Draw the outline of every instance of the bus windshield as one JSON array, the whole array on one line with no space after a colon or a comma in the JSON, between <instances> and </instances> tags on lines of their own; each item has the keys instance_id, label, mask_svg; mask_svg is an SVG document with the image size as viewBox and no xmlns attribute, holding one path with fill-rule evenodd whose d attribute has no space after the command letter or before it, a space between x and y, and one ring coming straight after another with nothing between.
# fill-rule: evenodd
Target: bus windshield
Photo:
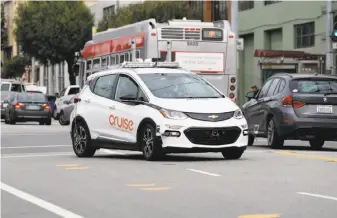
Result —
<instances>
[{"instance_id":1,"label":"bus windshield","mask_svg":"<svg viewBox=\"0 0 337 218\"><path fill-rule=\"evenodd\" d=\"M166 74L160 73L156 73L152 74L141 74L139 75L143 81L154 95L159 98L222 98L223 96L219 92L206 82L198 76L193 74L179 73L170 73Z\"/></svg>"}]
</instances>

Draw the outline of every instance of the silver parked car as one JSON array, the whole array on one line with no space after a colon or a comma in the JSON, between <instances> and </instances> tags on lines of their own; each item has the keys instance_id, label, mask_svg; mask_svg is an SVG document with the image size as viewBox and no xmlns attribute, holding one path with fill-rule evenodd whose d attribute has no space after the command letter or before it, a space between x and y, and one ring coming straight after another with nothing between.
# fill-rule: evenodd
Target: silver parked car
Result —
<instances>
[{"instance_id":1,"label":"silver parked car","mask_svg":"<svg viewBox=\"0 0 337 218\"><path fill-rule=\"evenodd\" d=\"M61 107L58 108L60 108L59 119L59 123L62 125L69 125L70 123L70 114L71 114L73 110L75 105L74 101L75 95L68 100L63 101Z\"/></svg>"}]
</instances>

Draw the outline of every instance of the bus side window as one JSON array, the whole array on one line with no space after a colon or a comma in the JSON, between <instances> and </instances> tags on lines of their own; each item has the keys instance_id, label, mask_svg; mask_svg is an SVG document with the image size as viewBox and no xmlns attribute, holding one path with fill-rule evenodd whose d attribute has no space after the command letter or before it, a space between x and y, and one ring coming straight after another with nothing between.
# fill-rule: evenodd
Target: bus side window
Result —
<instances>
[{"instance_id":1,"label":"bus side window","mask_svg":"<svg viewBox=\"0 0 337 218\"><path fill-rule=\"evenodd\" d=\"M140 51L138 49L136 52L136 58L139 59L140 57Z\"/></svg>"},{"instance_id":2,"label":"bus side window","mask_svg":"<svg viewBox=\"0 0 337 218\"><path fill-rule=\"evenodd\" d=\"M118 64L120 63L120 59L119 55L116 55L115 58L116 58L115 63Z\"/></svg>"},{"instance_id":3,"label":"bus side window","mask_svg":"<svg viewBox=\"0 0 337 218\"><path fill-rule=\"evenodd\" d=\"M101 67L103 68L107 66L108 66L107 60L108 61L107 57L105 57L103 58L102 59Z\"/></svg>"},{"instance_id":4,"label":"bus side window","mask_svg":"<svg viewBox=\"0 0 337 218\"><path fill-rule=\"evenodd\" d=\"M86 65L88 66L86 68L88 72L89 71L92 69L92 60L88 60Z\"/></svg>"},{"instance_id":5,"label":"bus side window","mask_svg":"<svg viewBox=\"0 0 337 218\"><path fill-rule=\"evenodd\" d=\"M124 62L124 54L121 54L120 57L119 62L122 63Z\"/></svg>"},{"instance_id":6,"label":"bus side window","mask_svg":"<svg viewBox=\"0 0 337 218\"><path fill-rule=\"evenodd\" d=\"M98 59L94 59L93 62L93 70L96 70L100 68L100 58L96 58Z\"/></svg>"},{"instance_id":7,"label":"bus side window","mask_svg":"<svg viewBox=\"0 0 337 218\"><path fill-rule=\"evenodd\" d=\"M129 52L125 53L125 61L129 61L129 53L127 53Z\"/></svg>"},{"instance_id":8,"label":"bus side window","mask_svg":"<svg viewBox=\"0 0 337 218\"><path fill-rule=\"evenodd\" d=\"M132 61L132 53L131 51L129 57L130 55L130 61Z\"/></svg>"},{"instance_id":9,"label":"bus side window","mask_svg":"<svg viewBox=\"0 0 337 218\"><path fill-rule=\"evenodd\" d=\"M117 64L116 63L116 56L114 55L110 57L110 61L111 59L110 64L111 65Z\"/></svg>"}]
</instances>

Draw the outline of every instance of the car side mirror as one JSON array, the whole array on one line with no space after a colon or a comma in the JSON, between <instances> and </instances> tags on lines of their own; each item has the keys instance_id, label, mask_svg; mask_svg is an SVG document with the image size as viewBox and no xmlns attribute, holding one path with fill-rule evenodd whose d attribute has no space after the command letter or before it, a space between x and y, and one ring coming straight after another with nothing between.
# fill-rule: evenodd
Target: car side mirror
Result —
<instances>
[{"instance_id":1,"label":"car side mirror","mask_svg":"<svg viewBox=\"0 0 337 218\"><path fill-rule=\"evenodd\" d=\"M59 96L59 93L55 93L56 98L60 97Z\"/></svg>"},{"instance_id":2,"label":"car side mirror","mask_svg":"<svg viewBox=\"0 0 337 218\"><path fill-rule=\"evenodd\" d=\"M129 102L136 101L137 97L132 95L124 95L126 96L122 96L121 95L120 100L123 101Z\"/></svg>"},{"instance_id":3,"label":"car side mirror","mask_svg":"<svg viewBox=\"0 0 337 218\"><path fill-rule=\"evenodd\" d=\"M255 93L252 91L251 91L247 93L246 96L248 99L255 99Z\"/></svg>"}]
</instances>

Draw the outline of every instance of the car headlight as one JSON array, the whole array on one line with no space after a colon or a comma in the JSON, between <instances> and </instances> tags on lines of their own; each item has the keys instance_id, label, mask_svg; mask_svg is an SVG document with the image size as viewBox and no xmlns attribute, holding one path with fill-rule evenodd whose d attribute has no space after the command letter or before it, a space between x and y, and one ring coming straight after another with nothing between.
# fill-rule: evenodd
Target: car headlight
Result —
<instances>
[{"instance_id":1,"label":"car headlight","mask_svg":"<svg viewBox=\"0 0 337 218\"><path fill-rule=\"evenodd\" d=\"M170 110L166 109L160 109L161 114L166 118L170 119L181 120L186 119L187 117L184 113L177 111Z\"/></svg>"},{"instance_id":2,"label":"car headlight","mask_svg":"<svg viewBox=\"0 0 337 218\"><path fill-rule=\"evenodd\" d=\"M241 110L236 110L234 113L233 117L237 119L242 119L243 118L243 114Z\"/></svg>"}]
</instances>

